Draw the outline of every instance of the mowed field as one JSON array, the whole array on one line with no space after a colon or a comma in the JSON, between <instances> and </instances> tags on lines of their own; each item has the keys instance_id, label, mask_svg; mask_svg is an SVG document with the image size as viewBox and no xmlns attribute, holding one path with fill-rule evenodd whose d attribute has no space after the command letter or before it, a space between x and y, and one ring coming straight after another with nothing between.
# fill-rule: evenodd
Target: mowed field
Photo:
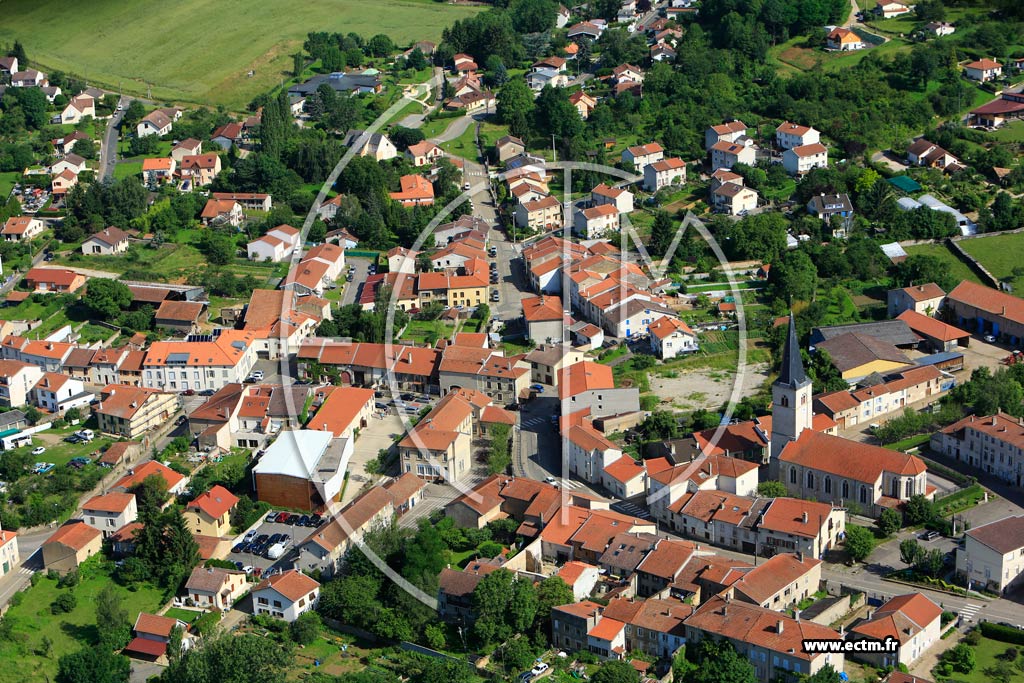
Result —
<instances>
[{"instance_id":1,"label":"mowed field","mask_svg":"<svg viewBox=\"0 0 1024 683\"><path fill-rule=\"evenodd\" d=\"M53 0L3 0L0 24L0 45L22 41L32 65L48 71L61 70L79 75L95 85L144 96L151 85L153 100L218 105L240 110L256 95L289 78L293 55L310 31L355 32L367 38L377 33L385 33L401 46L419 40L438 41L443 28L482 9L427 0L318 0L314 2L291 2L284 0L178 0L171 2L152 0L92 0L72 3Z\"/></svg>"},{"instance_id":2,"label":"mowed field","mask_svg":"<svg viewBox=\"0 0 1024 683\"><path fill-rule=\"evenodd\" d=\"M1021 256L1024 252L1024 233L1014 233L1012 234L1001 234L960 241L959 245L969 254L980 262L992 275L1001 280L1008 280L1013 286L1013 291L1020 297L1024 292L1024 274L1021 270L1022 262Z\"/></svg>"}]
</instances>

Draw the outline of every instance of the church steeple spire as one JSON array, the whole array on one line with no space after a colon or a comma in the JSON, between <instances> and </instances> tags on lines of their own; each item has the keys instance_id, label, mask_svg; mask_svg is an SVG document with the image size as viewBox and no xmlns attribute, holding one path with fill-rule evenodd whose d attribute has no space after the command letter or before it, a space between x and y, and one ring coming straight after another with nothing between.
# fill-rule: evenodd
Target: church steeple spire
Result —
<instances>
[{"instance_id":1,"label":"church steeple spire","mask_svg":"<svg viewBox=\"0 0 1024 683\"><path fill-rule=\"evenodd\" d=\"M780 375L776 383L792 387L798 387L808 381L802 362L799 344L797 340L794 316L791 310L789 318L787 338L785 342L781 367Z\"/></svg>"}]
</instances>

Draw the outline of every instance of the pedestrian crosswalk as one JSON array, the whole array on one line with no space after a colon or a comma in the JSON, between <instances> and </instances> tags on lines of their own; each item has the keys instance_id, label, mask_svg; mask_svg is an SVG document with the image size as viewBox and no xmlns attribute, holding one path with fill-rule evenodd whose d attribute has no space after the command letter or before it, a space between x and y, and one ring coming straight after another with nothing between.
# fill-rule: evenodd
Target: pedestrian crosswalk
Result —
<instances>
[{"instance_id":1,"label":"pedestrian crosswalk","mask_svg":"<svg viewBox=\"0 0 1024 683\"><path fill-rule=\"evenodd\" d=\"M570 489L581 489L586 487L584 483L569 479L563 479L558 483L565 488Z\"/></svg>"},{"instance_id":2,"label":"pedestrian crosswalk","mask_svg":"<svg viewBox=\"0 0 1024 683\"><path fill-rule=\"evenodd\" d=\"M615 511L632 516L644 519L650 519L650 514L648 510L634 503L626 502L619 502L612 506Z\"/></svg>"},{"instance_id":3,"label":"pedestrian crosswalk","mask_svg":"<svg viewBox=\"0 0 1024 683\"><path fill-rule=\"evenodd\" d=\"M963 622L971 622L976 615L978 611L982 609L981 605L972 604L968 603L964 608L960 610L959 615Z\"/></svg>"},{"instance_id":4,"label":"pedestrian crosswalk","mask_svg":"<svg viewBox=\"0 0 1024 683\"><path fill-rule=\"evenodd\" d=\"M36 571L32 569L27 567L21 567L18 569L18 573L22 575L32 575Z\"/></svg>"},{"instance_id":5,"label":"pedestrian crosswalk","mask_svg":"<svg viewBox=\"0 0 1024 683\"><path fill-rule=\"evenodd\" d=\"M542 416L532 416L528 417L524 417L521 421L522 428L527 428L528 431L535 431L535 429L529 429L531 428L535 428L543 426L550 421L550 417Z\"/></svg>"}]
</instances>

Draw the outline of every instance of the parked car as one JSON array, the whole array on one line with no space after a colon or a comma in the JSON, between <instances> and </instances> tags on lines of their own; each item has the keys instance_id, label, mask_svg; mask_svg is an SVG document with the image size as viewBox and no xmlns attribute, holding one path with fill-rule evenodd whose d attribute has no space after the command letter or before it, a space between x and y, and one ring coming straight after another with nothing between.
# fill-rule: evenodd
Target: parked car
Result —
<instances>
[{"instance_id":1,"label":"parked car","mask_svg":"<svg viewBox=\"0 0 1024 683\"><path fill-rule=\"evenodd\" d=\"M538 676L544 672L549 668L549 664L542 662L538 662L533 668L531 672L534 676Z\"/></svg>"},{"instance_id":2,"label":"parked car","mask_svg":"<svg viewBox=\"0 0 1024 683\"><path fill-rule=\"evenodd\" d=\"M274 511L270 511L265 517L264 521L268 523L275 522L277 517L279 513Z\"/></svg>"},{"instance_id":3,"label":"parked car","mask_svg":"<svg viewBox=\"0 0 1024 683\"><path fill-rule=\"evenodd\" d=\"M198 395L203 396L211 396L215 394L215 390L211 389L204 389L200 391L199 390Z\"/></svg>"},{"instance_id":4,"label":"parked car","mask_svg":"<svg viewBox=\"0 0 1024 683\"><path fill-rule=\"evenodd\" d=\"M302 515L297 522L298 526L306 527L309 526L310 517L307 515Z\"/></svg>"},{"instance_id":5,"label":"parked car","mask_svg":"<svg viewBox=\"0 0 1024 683\"><path fill-rule=\"evenodd\" d=\"M196 391L192 389L187 389L183 391L182 390L182 395L185 396L194 396L196 393Z\"/></svg>"},{"instance_id":6,"label":"parked car","mask_svg":"<svg viewBox=\"0 0 1024 683\"><path fill-rule=\"evenodd\" d=\"M41 446L34 448L31 452L32 455L39 455L45 453L46 449L45 447Z\"/></svg>"},{"instance_id":7,"label":"parked car","mask_svg":"<svg viewBox=\"0 0 1024 683\"><path fill-rule=\"evenodd\" d=\"M985 335L983 339L984 339L985 342L990 343L995 343L997 338L993 335Z\"/></svg>"},{"instance_id":8,"label":"parked car","mask_svg":"<svg viewBox=\"0 0 1024 683\"><path fill-rule=\"evenodd\" d=\"M262 534L258 535L255 541L258 544L262 544L268 541L270 537L268 534Z\"/></svg>"},{"instance_id":9,"label":"parked car","mask_svg":"<svg viewBox=\"0 0 1024 683\"><path fill-rule=\"evenodd\" d=\"M275 522L280 523L286 523L290 517L290 513L282 512L277 515Z\"/></svg>"},{"instance_id":10,"label":"parked car","mask_svg":"<svg viewBox=\"0 0 1024 683\"><path fill-rule=\"evenodd\" d=\"M932 530L928 530L919 535L919 539L925 541L931 541L937 538L941 535L938 531Z\"/></svg>"},{"instance_id":11,"label":"parked car","mask_svg":"<svg viewBox=\"0 0 1024 683\"><path fill-rule=\"evenodd\" d=\"M244 550L248 544L243 542L237 544L232 548L231 552L235 554L240 554L244 552Z\"/></svg>"},{"instance_id":12,"label":"parked car","mask_svg":"<svg viewBox=\"0 0 1024 683\"><path fill-rule=\"evenodd\" d=\"M249 542L255 538L258 533L254 530L249 530L245 535L243 539L244 542Z\"/></svg>"}]
</instances>

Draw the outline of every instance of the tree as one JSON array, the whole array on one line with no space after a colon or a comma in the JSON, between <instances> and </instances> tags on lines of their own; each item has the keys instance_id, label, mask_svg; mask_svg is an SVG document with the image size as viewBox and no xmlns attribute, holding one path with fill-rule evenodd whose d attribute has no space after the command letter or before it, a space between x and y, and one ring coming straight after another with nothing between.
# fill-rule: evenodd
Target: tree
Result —
<instances>
[{"instance_id":1,"label":"tree","mask_svg":"<svg viewBox=\"0 0 1024 683\"><path fill-rule=\"evenodd\" d=\"M521 633L533 623L537 608L537 595L536 590L530 581L523 579L504 569L500 569L484 577L474 591L472 598L474 609L477 618L473 626L474 633L481 642L486 644L508 640L514 633Z\"/></svg>"},{"instance_id":2,"label":"tree","mask_svg":"<svg viewBox=\"0 0 1024 683\"><path fill-rule=\"evenodd\" d=\"M785 486L781 481L769 480L760 483L757 488L757 495L768 498L785 497L787 494L787 490Z\"/></svg>"},{"instance_id":3,"label":"tree","mask_svg":"<svg viewBox=\"0 0 1024 683\"><path fill-rule=\"evenodd\" d=\"M901 561L911 567L917 565L921 560L924 550L915 539L909 538L900 542L899 547Z\"/></svg>"},{"instance_id":4,"label":"tree","mask_svg":"<svg viewBox=\"0 0 1024 683\"><path fill-rule=\"evenodd\" d=\"M902 517L898 511L890 508L885 508L881 513L877 521L877 526L883 535L887 537L892 535L898 531L902 525Z\"/></svg>"},{"instance_id":5,"label":"tree","mask_svg":"<svg viewBox=\"0 0 1024 683\"><path fill-rule=\"evenodd\" d=\"M554 0L517 0L511 7L512 23L516 31L521 34L538 33L550 30L554 28L557 16L558 6Z\"/></svg>"},{"instance_id":6,"label":"tree","mask_svg":"<svg viewBox=\"0 0 1024 683\"><path fill-rule=\"evenodd\" d=\"M840 673L836 671L831 664L826 664L814 674L803 679L802 683L840 683Z\"/></svg>"},{"instance_id":7,"label":"tree","mask_svg":"<svg viewBox=\"0 0 1024 683\"><path fill-rule=\"evenodd\" d=\"M529 638L522 634L518 637L515 637L505 645L502 651L502 661L506 670L515 671L529 668L536 655L536 650L531 643Z\"/></svg>"},{"instance_id":8,"label":"tree","mask_svg":"<svg viewBox=\"0 0 1024 683\"><path fill-rule=\"evenodd\" d=\"M385 57L394 52L396 48L390 37L384 34L376 34L367 41L365 49L367 53L374 57Z\"/></svg>"},{"instance_id":9,"label":"tree","mask_svg":"<svg viewBox=\"0 0 1024 683\"><path fill-rule=\"evenodd\" d=\"M133 296L128 286L116 280L101 278L94 278L89 280L86 292L82 298L82 302L97 319L108 321L117 320L123 310L127 309L133 300Z\"/></svg>"},{"instance_id":10,"label":"tree","mask_svg":"<svg viewBox=\"0 0 1024 683\"><path fill-rule=\"evenodd\" d=\"M860 562L867 558L874 546L874 538L872 533L866 528L853 525L848 525L846 529L845 547L848 555L853 562Z\"/></svg>"},{"instance_id":11,"label":"tree","mask_svg":"<svg viewBox=\"0 0 1024 683\"><path fill-rule=\"evenodd\" d=\"M293 66L292 73L295 78L301 77L305 69L305 62L302 51L298 51L293 56Z\"/></svg>"},{"instance_id":12,"label":"tree","mask_svg":"<svg viewBox=\"0 0 1024 683\"><path fill-rule=\"evenodd\" d=\"M779 259L777 263L773 263L769 276L769 282L772 294L774 298L787 304L793 300L808 301L812 299L817 286L817 271L809 256L803 250L794 250L788 252Z\"/></svg>"},{"instance_id":13,"label":"tree","mask_svg":"<svg viewBox=\"0 0 1024 683\"><path fill-rule=\"evenodd\" d=\"M591 680L595 683L637 683L639 680L639 673L632 665L627 662L619 660L612 660L604 663L594 674Z\"/></svg>"},{"instance_id":14,"label":"tree","mask_svg":"<svg viewBox=\"0 0 1024 683\"><path fill-rule=\"evenodd\" d=\"M232 262L236 255L237 251L237 246L233 238L227 235L217 233L210 231L204 231L197 246L211 265L226 265Z\"/></svg>"},{"instance_id":15,"label":"tree","mask_svg":"<svg viewBox=\"0 0 1024 683\"><path fill-rule=\"evenodd\" d=\"M111 650L118 650L122 648L129 642L131 635L131 625L128 612L123 606L120 593L112 585L107 583L96 597L96 620L97 628L104 646Z\"/></svg>"},{"instance_id":16,"label":"tree","mask_svg":"<svg viewBox=\"0 0 1024 683\"><path fill-rule=\"evenodd\" d=\"M915 526L923 524L933 520L935 516L934 505L924 495L918 494L911 497L904 505L904 515L907 526Z\"/></svg>"},{"instance_id":17,"label":"tree","mask_svg":"<svg viewBox=\"0 0 1024 683\"><path fill-rule=\"evenodd\" d=\"M919 571L931 577L936 578L941 574L945 560L945 555L940 549L932 549L927 552L923 551L915 568Z\"/></svg>"},{"instance_id":18,"label":"tree","mask_svg":"<svg viewBox=\"0 0 1024 683\"><path fill-rule=\"evenodd\" d=\"M942 662L948 664L954 671L966 674L971 672L976 667L976 658L974 649L965 643L959 643L959 644L944 652L941 657Z\"/></svg>"},{"instance_id":19,"label":"tree","mask_svg":"<svg viewBox=\"0 0 1024 683\"><path fill-rule=\"evenodd\" d=\"M469 683L472 679L469 667L462 661L447 657L443 659L430 659L424 666L419 675L411 677L414 683Z\"/></svg>"},{"instance_id":20,"label":"tree","mask_svg":"<svg viewBox=\"0 0 1024 683\"><path fill-rule=\"evenodd\" d=\"M663 210L658 210L655 214L654 222L652 226L651 235L647 248L649 253L652 257L663 258L667 253L676 233L676 226L670 214Z\"/></svg>"},{"instance_id":21,"label":"tree","mask_svg":"<svg viewBox=\"0 0 1024 683\"><path fill-rule=\"evenodd\" d=\"M133 129L138 122L146 115L146 109L144 104L139 100L133 99L126 108L122 120L124 125L124 129Z\"/></svg>"},{"instance_id":22,"label":"tree","mask_svg":"<svg viewBox=\"0 0 1024 683\"><path fill-rule=\"evenodd\" d=\"M145 524L156 518L162 507L169 497L166 480L159 475L153 474L146 477L129 491L136 496L139 517Z\"/></svg>"},{"instance_id":23,"label":"tree","mask_svg":"<svg viewBox=\"0 0 1024 683\"><path fill-rule=\"evenodd\" d=\"M496 115L499 121L510 126L512 134L524 138L528 133L528 123L535 107L534 96L524 79L512 79L500 88L497 94Z\"/></svg>"},{"instance_id":24,"label":"tree","mask_svg":"<svg viewBox=\"0 0 1024 683\"><path fill-rule=\"evenodd\" d=\"M7 56L18 58L19 64L19 69L24 70L29 66L29 62L27 58L26 52L22 44L19 40L15 40L14 44L7 53Z\"/></svg>"},{"instance_id":25,"label":"tree","mask_svg":"<svg viewBox=\"0 0 1024 683\"><path fill-rule=\"evenodd\" d=\"M639 427L639 430L647 441L666 440L677 438L681 431L678 419L673 412L664 410L654 410L644 421Z\"/></svg>"},{"instance_id":26,"label":"tree","mask_svg":"<svg viewBox=\"0 0 1024 683\"><path fill-rule=\"evenodd\" d=\"M537 588L537 608L533 631L546 639L550 631L550 617L552 608L557 606L576 602L573 590L564 580L557 576L551 576L541 581Z\"/></svg>"},{"instance_id":27,"label":"tree","mask_svg":"<svg viewBox=\"0 0 1024 683\"><path fill-rule=\"evenodd\" d=\"M428 63L423 53L419 47L414 47L407 58L407 64L409 68L418 71L427 67Z\"/></svg>"},{"instance_id":28,"label":"tree","mask_svg":"<svg viewBox=\"0 0 1024 683\"><path fill-rule=\"evenodd\" d=\"M318 638L322 627L322 622L318 613L311 611L307 611L302 614L293 622L289 625L289 635L293 642L300 645L310 645Z\"/></svg>"},{"instance_id":29,"label":"tree","mask_svg":"<svg viewBox=\"0 0 1024 683\"><path fill-rule=\"evenodd\" d=\"M245 634L241 635L223 635L206 642L203 647L190 649L175 661L171 661L161 677L162 683L193 683L204 682L231 683L284 683L286 667L291 664L293 657L291 648L277 641L260 636Z\"/></svg>"},{"instance_id":30,"label":"tree","mask_svg":"<svg viewBox=\"0 0 1024 683\"><path fill-rule=\"evenodd\" d=\"M87 646L73 653L63 655L58 661L58 671L56 679L58 683L127 683L131 670L131 665L128 659L123 656L102 648Z\"/></svg>"},{"instance_id":31,"label":"tree","mask_svg":"<svg viewBox=\"0 0 1024 683\"><path fill-rule=\"evenodd\" d=\"M699 665L690 671L684 683L755 683L756 679L753 667L745 658L739 656L729 641L717 641L710 638L704 638L693 649L693 659ZM689 654L690 647L688 644L687 649Z\"/></svg>"}]
</instances>

